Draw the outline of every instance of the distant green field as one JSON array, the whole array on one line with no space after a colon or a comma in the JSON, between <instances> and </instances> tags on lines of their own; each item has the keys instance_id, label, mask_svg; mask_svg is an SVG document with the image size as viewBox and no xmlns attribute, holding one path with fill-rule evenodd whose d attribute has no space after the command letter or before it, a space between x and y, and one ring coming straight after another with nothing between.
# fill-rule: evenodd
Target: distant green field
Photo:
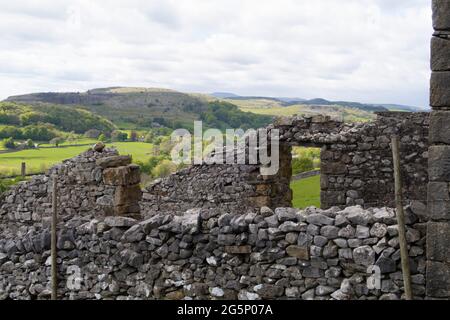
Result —
<instances>
[{"instance_id":1,"label":"distant green field","mask_svg":"<svg viewBox=\"0 0 450 320\"><path fill-rule=\"evenodd\" d=\"M297 115L302 116L325 115L331 116L334 119L349 122L365 122L375 118L375 114L370 112L354 108L333 105L329 106L316 106L296 104L297 105L284 106L275 101L263 99L247 99L245 100L227 100L236 105L244 112L249 112L261 115L280 116L290 116Z\"/></svg>"},{"instance_id":2,"label":"distant green field","mask_svg":"<svg viewBox=\"0 0 450 320\"><path fill-rule=\"evenodd\" d=\"M94 144L99 141L96 139L85 138L81 138L79 139L69 141L65 141L59 146L83 145L81 144ZM54 145L49 143L39 144L40 147L54 147Z\"/></svg>"},{"instance_id":3,"label":"distant green field","mask_svg":"<svg viewBox=\"0 0 450 320\"><path fill-rule=\"evenodd\" d=\"M117 148L121 155L130 155L133 157L133 161L144 161L148 159L152 154L153 150L153 146L149 143L139 142L116 142L107 144L108 148L113 146Z\"/></svg>"},{"instance_id":4,"label":"distant green field","mask_svg":"<svg viewBox=\"0 0 450 320\"><path fill-rule=\"evenodd\" d=\"M296 114L298 115L302 113L302 109L298 106L290 106L286 107L282 107L260 108L255 108L251 107L247 108L245 107L241 107L240 109L245 112L251 112L257 114L265 115L280 116L291 116Z\"/></svg>"},{"instance_id":5,"label":"distant green field","mask_svg":"<svg viewBox=\"0 0 450 320\"><path fill-rule=\"evenodd\" d=\"M47 148L24 150L12 153L0 154L0 175L6 176L19 174L21 163L24 162L27 164L27 173L39 173L43 172L53 165L64 160L75 156L87 150L89 146L68 146L70 147ZM142 161L146 159L151 155L152 149L152 145L147 143L139 142L115 142L117 143L107 144L108 147L115 146L121 154L128 155L126 154L132 155L134 161Z\"/></svg>"},{"instance_id":6,"label":"distant green field","mask_svg":"<svg viewBox=\"0 0 450 320\"><path fill-rule=\"evenodd\" d=\"M302 209L310 206L314 206L320 209L320 175L292 182L291 184L291 188L293 192L293 207Z\"/></svg>"}]
</instances>

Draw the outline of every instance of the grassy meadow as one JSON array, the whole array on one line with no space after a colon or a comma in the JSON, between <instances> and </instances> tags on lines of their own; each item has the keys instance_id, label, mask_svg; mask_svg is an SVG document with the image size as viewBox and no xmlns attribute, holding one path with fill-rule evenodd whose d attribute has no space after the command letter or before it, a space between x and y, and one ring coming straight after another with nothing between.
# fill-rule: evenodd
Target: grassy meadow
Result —
<instances>
[{"instance_id":1,"label":"grassy meadow","mask_svg":"<svg viewBox=\"0 0 450 320\"><path fill-rule=\"evenodd\" d=\"M314 206L320 208L320 175L319 175L292 182L291 184L291 188L293 192L293 207L302 209L310 206Z\"/></svg>"},{"instance_id":2,"label":"grassy meadow","mask_svg":"<svg viewBox=\"0 0 450 320\"><path fill-rule=\"evenodd\" d=\"M66 140L62 143L59 144L59 146L65 146L84 145L92 145L99 141L97 139L85 138L78 138L80 139L70 140ZM39 147L47 147L45 148L51 147L55 147L55 145L53 144L47 143L46 143L39 144Z\"/></svg>"},{"instance_id":3,"label":"grassy meadow","mask_svg":"<svg viewBox=\"0 0 450 320\"><path fill-rule=\"evenodd\" d=\"M288 106L284 106L277 102L272 100L262 99L252 99L248 100L228 100L239 107L241 111L254 113L259 115L280 116L287 116L300 115L305 116L324 115L328 115L332 118L340 121L351 122L364 122L369 121L375 118L374 114L370 112L354 108L339 106L316 106L297 104Z\"/></svg>"}]
</instances>

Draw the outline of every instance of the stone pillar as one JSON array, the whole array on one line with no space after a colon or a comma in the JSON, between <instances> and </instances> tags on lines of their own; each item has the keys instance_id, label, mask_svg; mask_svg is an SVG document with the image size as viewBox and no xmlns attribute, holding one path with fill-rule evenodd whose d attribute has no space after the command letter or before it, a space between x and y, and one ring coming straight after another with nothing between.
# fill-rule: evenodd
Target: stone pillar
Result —
<instances>
[{"instance_id":1,"label":"stone pillar","mask_svg":"<svg viewBox=\"0 0 450 320\"><path fill-rule=\"evenodd\" d=\"M112 156L114 157L103 158L96 162L97 164L104 168L103 173L103 181L106 186L110 186L114 188L114 192L111 205L113 215L122 216L132 217L137 219L141 218L139 202L142 198L142 192L140 186L140 167L131 163L131 158L128 156Z\"/></svg>"},{"instance_id":2,"label":"stone pillar","mask_svg":"<svg viewBox=\"0 0 450 320\"><path fill-rule=\"evenodd\" d=\"M430 126L429 169L428 202L427 250L427 274L426 279L427 297L431 299L440 298L446 299L450 298L450 195L449 191L450 181L450 0L432 0L433 12L433 26L435 31L431 43L431 64L432 72L430 88L430 103L432 107Z\"/></svg>"}]
</instances>

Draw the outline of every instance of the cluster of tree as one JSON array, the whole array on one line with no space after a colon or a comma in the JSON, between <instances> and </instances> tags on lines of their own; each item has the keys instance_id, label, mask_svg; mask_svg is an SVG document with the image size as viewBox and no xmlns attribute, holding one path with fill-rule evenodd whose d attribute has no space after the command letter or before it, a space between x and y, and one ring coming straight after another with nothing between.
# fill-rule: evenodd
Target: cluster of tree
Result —
<instances>
[{"instance_id":1,"label":"cluster of tree","mask_svg":"<svg viewBox=\"0 0 450 320\"><path fill-rule=\"evenodd\" d=\"M171 161L169 156L163 154L158 156L151 156L148 160L144 162L138 160L137 163L141 168L141 172L149 176L153 179L166 177L172 173L181 169L186 165L177 165Z\"/></svg>"},{"instance_id":2,"label":"cluster of tree","mask_svg":"<svg viewBox=\"0 0 450 320\"><path fill-rule=\"evenodd\" d=\"M293 158L292 161L292 173L293 175L314 170L314 163L312 158Z\"/></svg>"},{"instance_id":3,"label":"cluster of tree","mask_svg":"<svg viewBox=\"0 0 450 320\"><path fill-rule=\"evenodd\" d=\"M166 127L162 127L158 128L155 128L148 130L147 134L145 135L144 142L151 143L157 145L161 144L163 137L169 136L171 134L172 130Z\"/></svg>"},{"instance_id":4,"label":"cluster of tree","mask_svg":"<svg viewBox=\"0 0 450 320\"><path fill-rule=\"evenodd\" d=\"M292 173L293 175L314 170L320 167L320 148L308 148L298 147L293 150L294 156L292 160Z\"/></svg>"},{"instance_id":5,"label":"cluster of tree","mask_svg":"<svg viewBox=\"0 0 450 320\"><path fill-rule=\"evenodd\" d=\"M215 128L222 130L229 129L241 129L246 130L251 128L255 129L263 127L271 123L273 117L264 115L259 115L248 112L243 112L236 106L227 102L216 101L208 103L207 111L200 114L200 117L203 122L204 127Z\"/></svg>"},{"instance_id":6,"label":"cluster of tree","mask_svg":"<svg viewBox=\"0 0 450 320\"><path fill-rule=\"evenodd\" d=\"M31 139L37 141L49 141L54 138L58 136L58 132L53 126L44 124L40 124L38 125L31 125L23 127L7 126L0 127L0 139L11 138L17 140L24 140Z\"/></svg>"},{"instance_id":7,"label":"cluster of tree","mask_svg":"<svg viewBox=\"0 0 450 320\"><path fill-rule=\"evenodd\" d=\"M21 143L17 143L13 138L6 138L1 141L0 145L7 149L15 149L19 148L24 149L28 149L35 148L35 144L34 144L33 140L29 139Z\"/></svg>"},{"instance_id":8,"label":"cluster of tree","mask_svg":"<svg viewBox=\"0 0 450 320\"><path fill-rule=\"evenodd\" d=\"M15 126L26 126L46 124L50 124L63 131L73 131L77 133L83 133L88 130L94 128L103 131L114 131L115 125L108 120L84 109L68 106L43 104L29 105L25 105L9 102L2 102L0 105L0 124Z\"/></svg>"},{"instance_id":9,"label":"cluster of tree","mask_svg":"<svg viewBox=\"0 0 450 320\"><path fill-rule=\"evenodd\" d=\"M139 141L140 137L139 137L137 132L133 130L129 134L125 132L119 130L115 130L111 132L106 131L104 132L101 131L96 129L92 129L85 132L84 136L91 139L98 139L99 141L108 142L108 141L119 142L127 141L134 142Z\"/></svg>"}]
</instances>

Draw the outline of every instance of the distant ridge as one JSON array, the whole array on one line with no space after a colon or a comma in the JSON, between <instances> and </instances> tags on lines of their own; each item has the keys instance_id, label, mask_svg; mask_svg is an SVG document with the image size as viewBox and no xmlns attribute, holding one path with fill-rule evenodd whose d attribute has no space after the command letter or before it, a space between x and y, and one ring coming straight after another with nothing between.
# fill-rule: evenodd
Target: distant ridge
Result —
<instances>
[{"instance_id":1,"label":"distant ridge","mask_svg":"<svg viewBox=\"0 0 450 320\"><path fill-rule=\"evenodd\" d=\"M224 128L239 128L262 127L271 122L272 118L266 115L261 115L243 112L236 106L228 102L215 99L208 99L201 95L189 94L169 89L157 88L129 87L110 87L106 88L96 88L83 92L46 92L18 95L9 97L4 101L26 104L32 106L37 110L44 104L59 105L76 109L83 109L107 119L121 129L143 129L165 127L175 129L181 128L192 129L195 121L201 120L205 123L205 127Z\"/></svg>"},{"instance_id":2,"label":"distant ridge","mask_svg":"<svg viewBox=\"0 0 450 320\"><path fill-rule=\"evenodd\" d=\"M413 106L394 104L385 104L363 103L347 101L332 101L321 98L317 98L308 100L301 98L278 97L256 96L240 96L234 93L218 92L210 95L220 99L241 100L265 100L276 101L285 106L289 106L298 104L312 106L340 106L354 108L366 111L374 112L393 111L406 111L415 112L428 110L425 108L421 108Z\"/></svg>"},{"instance_id":3,"label":"distant ridge","mask_svg":"<svg viewBox=\"0 0 450 320\"><path fill-rule=\"evenodd\" d=\"M223 99L230 98L236 98L240 97L240 96L233 93L223 92L216 92L209 94L214 97Z\"/></svg>"}]
</instances>

